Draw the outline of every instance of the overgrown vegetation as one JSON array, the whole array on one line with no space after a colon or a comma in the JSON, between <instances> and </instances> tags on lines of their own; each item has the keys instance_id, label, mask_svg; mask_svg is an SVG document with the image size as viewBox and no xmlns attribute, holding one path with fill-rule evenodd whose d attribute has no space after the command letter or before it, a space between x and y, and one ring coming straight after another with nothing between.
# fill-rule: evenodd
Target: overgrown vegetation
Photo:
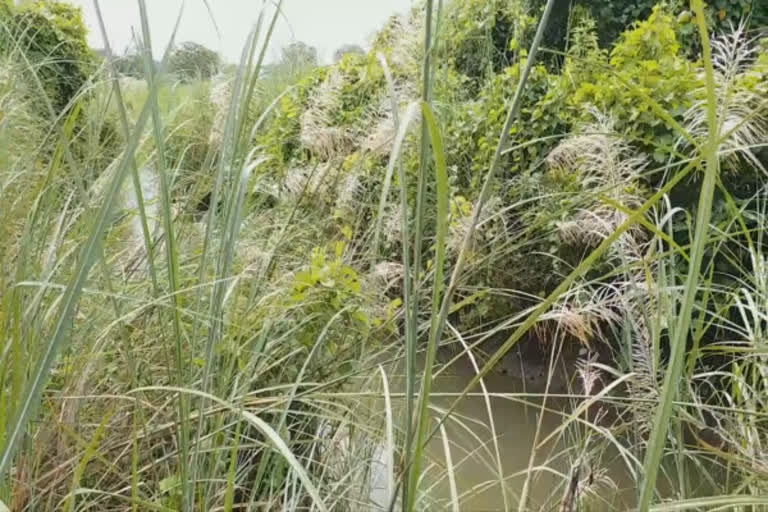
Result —
<instances>
[{"instance_id":1,"label":"overgrown vegetation","mask_svg":"<svg viewBox=\"0 0 768 512\"><path fill-rule=\"evenodd\" d=\"M143 26L134 52L118 58L108 46L100 62L88 47L80 11L62 2L28 2L19 8L0 0L0 338L0 425L0 503L12 510L470 510L477 495L492 493L503 510L603 510L616 505L616 461L635 490L622 505L643 510L759 509L768 505L765 327L768 303L765 231L768 152L768 12L762 3L739 0L677 2L476 0L424 1L407 15L390 18L365 51L341 48L330 66L318 66L315 49L296 42L268 65L269 35L281 16L279 5L263 7L237 66L221 66L217 54L193 43L169 44L164 55L151 54L145 0L139 0ZM519 404L560 418L550 433L538 424L525 471L508 472L494 411ZM488 379L501 368L512 380L520 378L514 364L541 372L541 391L490 394ZM458 393L435 394L439 377L464 361L473 371ZM490 475L481 486L464 488L460 466L480 460ZM456 410L477 391L488 415L468 418ZM543 497L534 491L543 474L555 475ZM455 430L480 446L467 452ZM544 455L552 438L563 448Z\"/></svg>"}]
</instances>

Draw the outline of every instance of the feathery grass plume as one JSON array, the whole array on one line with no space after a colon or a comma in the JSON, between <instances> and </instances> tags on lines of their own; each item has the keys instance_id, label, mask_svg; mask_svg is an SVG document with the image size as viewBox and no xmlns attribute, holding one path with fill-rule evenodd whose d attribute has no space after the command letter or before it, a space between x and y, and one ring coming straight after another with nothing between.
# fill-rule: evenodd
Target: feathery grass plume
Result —
<instances>
[{"instance_id":1,"label":"feathery grass plume","mask_svg":"<svg viewBox=\"0 0 768 512\"><path fill-rule=\"evenodd\" d=\"M308 107L301 116L301 133L300 138L302 145L322 160L328 160L334 157L348 153L351 149L353 144L353 136L347 128L336 126L333 120L335 115L341 107L341 91L344 84L344 76L338 69L333 68L326 79L313 91L308 102Z\"/></svg>"},{"instance_id":2,"label":"feathery grass plume","mask_svg":"<svg viewBox=\"0 0 768 512\"><path fill-rule=\"evenodd\" d=\"M658 290L649 289L643 275L638 275L620 284L621 303L623 320L629 332L630 351L632 376L627 383L632 397L637 399L630 409L633 419L633 426L641 436L646 434L651 427L653 405L658 398L662 377L656 362L652 328L648 323L662 321L665 313L661 308Z\"/></svg>"},{"instance_id":3,"label":"feathery grass plume","mask_svg":"<svg viewBox=\"0 0 768 512\"><path fill-rule=\"evenodd\" d=\"M393 99L383 95L369 114L369 122L365 124L371 128L361 133L359 144L361 150L383 158L388 155L395 137L394 117L391 106ZM398 105L408 105L418 96L415 86L401 87L395 84L395 100ZM407 107L400 107L398 119L405 119ZM416 123L409 128L413 130Z\"/></svg>"},{"instance_id":4,"label":"feathery grass plume","mask_svg":"<svg viewBox=\"0 0 768 512\"><path fill-rule=\"evenodd\" d=\"M612 286L602 286L595 289L591 289L587 287L576 287L566 294L546 313L542 314L536 328L539 340L547 342L555 337L558 332L566 333L588 348L592 348L595 341L603 342L607 340L605 329L610 326L619 322L620 317L617 311L617 296Z\"/></svg>"},{"instance_id":5,"label":"feathery grass plume","mask_svg":"<svg viewBox=\"0 0 768 512\"><path fill-rule=\"evenodd\" d=\"M404 274L404 266L400 263L387 261L383 261L378 263L366 277L374 288L381 294L385 294L393 288L399 286Z\"/></svg>"},{"instance_id":6,"label":"feathery grass plume","mask_svg":"<svg viewBox=\"0 0 768 512\"><path fill-rule=\"evenodd\" d=\"M209 101L214 109L214 114L213 121L209 137L209 144L219 147L223 139L232 92L232 77L224 73L220 72L211 79L210 84Z\"/></svg>"},{"instance_id":7,"label":"feathery grass plume","mask_svg":"<svg viewBox=\"0 0 768 512\"><path fill-rule=\"evenodd\" d=\"M354 172L349 172L339 178L341 179L336 191L336 207L345 211L355 211L359 208L363 187L359 176Z\"/></svg>"},{"instance_id":8,"label":"feathery grass plume","mask_svg":"<svg viewBox=\"0 0 768 512\"><path fill-rule=\"evenodd\" d=\"M600 369L595 366L598 354L596 352L589 356L580 358L576 364L576 370L582 386L584 395L591 395L593 391L601 381L601 374Z\"/></svg>"},{"instance_id":9,"label":"feathery grass plume","mask_svg":"<svg viewBox=\"0 0 768 512\"><path fill-rule=\"evenodd\" d=\"M295 167L288 170L285 175L282 186L292 200L296 199L304 193L312 195L322 195L331 192L332 188L339 173L337 168L333 162L324 162L311 167Z\"/></svg>"},{"instance_id":10,"label":"feathery grass plume","mask_svg":"<svg viewBox=\"0 0 768 512\"><path fill-rule=\"evenodd\" d=\"M387 58L395 73L397 79L405 79L410 81L419 76L425 50L424 45L425 20L422 12L415 10L407 15L397 15L388 22L386 38L388 47ZM414 83L414 88L418 89L418 85Z\"/></svg>"},{"instance_id":11,"label":"feathery grass plume","mask_svg":"<svg viewBox=\"0 0 768 512\"><path fill-rule=\"evenodd\" d=\"M402 216L403 212L401 204L393 204L386 210L383 222L383 229L384 239L388 245L392 245L400 243L402 236Z\"/></svg>"},{"instance_id":12,"label":"feathery grass plume","mask_svg":"<svg viewBox=\"0 0 768 512\"><path fill-rule=\"evenodd\" d=\"M548 154L547 161L551 172L573 174L582 177L582 190L594 190L629 208L635 208L642 203L642 198L633 190L633 186L648 164L646 157L638 154L633 147L614 131L614 120L592 107L591 112L595 119L594 123L581 127L576 134L564 140ZM566 242L591 247L600 243L629 218L627 214L601 201L599 197L591 197L588 205L579 209L571 218L558 224L561 238ZM636 227L623 234L618 244L632 244L634 238L642 236L642 228Z\"/></svg>"},{"instance_id":13,"label":"feathery grass plume","mask_svg":"<svg viewBox=\"0 0 768 512\"><path fill-rule=\"evenodd\" d=\"M421 16L413 13L407 17L397 16L390 20L388 38L388 49L378 48L376 43L373 51L381 50L393 72L390 94L384 94L367 106L365 115L366 121L363 125L367 128L361 130L358 136L358 144L361 149L383 157L389 154L391 143L396 135L395 130L393 103L399 107L399 119L406 118L404 108L420 95L418 79L420 66L423 58L424 22ZM409 129L414 130L418 123L413 123Z\"/></svg>"},{"instance_id":14,"label":"feathery grass plume","mask_svg":"<svg viewBox=\"0 0 768 512\"><path fill-rule=\"evenodd\" d=\"M720 140L719 151L722 159L730 164L726 169L733 171L740 170L745 164L761 170L764 174L768 174L762 162L755 154L755 147L764 144L768 141L768 107L764 90L752 83L753 79L750 75L760 55L759 36L749 35L747 20L743 20L738 26L732 28L730 32L719 34L711 40L712 61L714 72ZM698 141L704 141L708 135L707 118L707 104L706 91L702 81L701 89L698 93L698 99L685 114L685 125L690 134ZM677 145L684 147L690 146L682 138Z\"/></svg>"}]
</instances>

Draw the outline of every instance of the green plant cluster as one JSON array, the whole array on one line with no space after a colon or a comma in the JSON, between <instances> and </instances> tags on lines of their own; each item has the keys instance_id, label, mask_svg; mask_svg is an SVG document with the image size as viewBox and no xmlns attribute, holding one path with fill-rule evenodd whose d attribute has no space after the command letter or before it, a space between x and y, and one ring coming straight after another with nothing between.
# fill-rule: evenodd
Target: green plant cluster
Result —
<instances>
[{"instance_id":1,"label":"green plant cluster","mask_svg":"<svg viewBox=\"0 0 768 512\"><path fill-rule=\"evenodd\" d=\"M308 159L307 151L302 151L300 140L301 124L300 116L306 108L311 92L327 77L327 70L323 68L318 68L289 89L284 95L280 97L271 117L268 127L257 135L255 141L256 145L262 147L264 155L268 159L265 163L261 172L279 177L284 177L290 163L297 164L304 162Z\"/></svg>"},{"instance_id":2,"label":"green plant cluster","mask_svg":"<svg viewBox=\"0 0 768 512\"><path fill-rule=\"evenodd\" d=\"M494 193L504 204L522 204L521 208L509 208L501 218L508 225L525 229L526 251L497 250L490 238L473 251L478 264L473 277L536 296L550 292L560 275L579 262L587 248L562 239L557 226L587 206L578 200L589 194L589 179L550 170L545 158L566 136L594 123L598 114L613 120L613 130L648 162L647 173L627 185L627 193L645 198L661 178L663 167L671 158L680 158L686 149L670 122L683 124L690 109L703 100L702 67L690 42L697 37L693 21L677 2L645 3L609 2L601 5L579 1L568 17L566 53L535 65L525 89L520 113L512 129L509 146L505 148ZM472 202L476 200L507 113L509 99L517 84L539 11L521 2L464 0L448 4L442 14L435 50L434 106L441 120L453 194ZM379 51L392 61L392 74L397 82L405 77L393 50L402 34L404 19L392 18L375 39L369 55L347 55L334 66L317 71L283 99L268 131L258 140L272 157L272 165L280 170L317 163L318 158L301 147L301 119L315 88L334 74L343 78L330 125L339 128L354 127L359 134L374 131L366 112L386 91L383 74L375 56ZM411 208L415 205L415 185L419 164L419 135L416 129L407 136L402 160L408 174ZM723 29L737 17L749 13L758 21L760 14L744 2L730 6L710 6L709 17L715 31ZM491 318L510 305L489 295L464 313L471 317ZM764 55L760 57L738 83L747 90L764 88ZM694 179L672 198L687 210L694 212L699 183ZM377 191L384 174L386 160L361 158L368 163L369 191ZM737 173L728 178L739 183L754 183L754 172L731 169ZM602 15L604 9L620 9L607 28ZM501 265L528 269L532 272L499 272ZM610 269L609 258L595 266L600 273ZM687 225L681 227L681 244L686 242ZM398 246L387 246L395 258ZM536 209L526 202L537 197ZM354 172L353 166L346 165L343 172ZM353 157L358 148L350 147Z\"/></svg>"},{"instance_id":3,"label":"green plant cluster","mask_svg":"<svg viewBox=\"0 0 768 512\"><path fill-rule=\"evenodd\" d=\"M384 72L374 54L364 55L349 53L340 60L337 66L337 71L342 75L342 85L339 94L339 107L334 113L332 119L332 126L355 126L363 119L368 107L377 101L384 86Z\"/></svg>"},{"instance_id":4,"label":"green plant cluster","mask_svg":"<svg viewBox=\"0 0 768 512\"><path fill-rule=\"evenodd\" d=\"M648 19L635 24L634 28L622 34L606 62L601 51L591 52L586 58L586 63L580 59L569 63L568 70L577 73L576 89L567 99L567 103L575 120L587 120L589 113L585 106L594 106L602 112L610 114L618 123L616 129L624 136L641 147L644 152L652 154L657 163L662 164L672 150L675 140L674 130L655 112L644 98L650 97L666 112L679 122L696 99L696 94L704 86L695 63L688 60L682 54L676 31L677 23L673 17L657 7Z\"/></svg>"},{"instance_id":5,"label":"green plant cluster","mask_svg":"<svg viewBox=\"0 0 768 512\"><path fill-rule=\"evenodd\" d=\"M295 275L284 307L296 314L297 321L305 323L297 337L309 349L317 339L317 333L332 324L336 334L329 335L323 351L330 356L337 355L340 350L359 346L360 338L365 338L370 328L371 322L363 306L360 277L356 270L344 262L345 243L337 242L329 250L323 247L317 247L312 250L308 267ZM338 321L331 323L332 319L340 314Z\"/></svg>"},{"instance_id":6,"label":"green plant cluster","mask_svg":"<svg viewBox=\"0 0 768 512\"><path fill-rule=\"evenodd\" d=\"M573 5L588 8L597 22L598 35L603 46L610 46L620 35L637 21L648 17L658 3L682 22L678 28L682 47L687 56L694 57L698 55L700 45L694 19L690 12L688 2L684 0L665 0L661 3L657 0L576 0ZM748 18L754 26L765 26L768 21L768 4L760 0L714 0L706 3L705 12L709 28L712 32L726 31Z\"/></svg>"},{"instance_id":7,"label":"green plant cluster","mask_svg":"<svg viewBox=\"0 0 768 512\"><path fill-rule=\"evenodd\" d=\"M473 85L480 85L486 78L502 72L515 61L520 49L526 47L532 30L535 26L536 18L524 8L524 3L501 0L467 0L452 8L446 16L444 37L447 44L441 46L440 58L450 63L453 68L473 81Z\"/></svg>"},{"instance_id":8,"label":"green plant cluster","mask_svg":"<svg viewBox=\"0 0 768 512\"><path fill-rule=\"evenodd\" d=\"M23 55L23 60L36 63L34 70L40 80L56 113L64 110L82 89L91 74L95 69L95 57L87 43L87 32L80 9L64 2L52 1L25 2L17 8L12 8L7 2L0 12L0 21L3 25L3 30L9 32L7 38L0 38L0 45L7 46L0 49L4 52L13 52L18 49Z\"/></svg>"}]
</instances>

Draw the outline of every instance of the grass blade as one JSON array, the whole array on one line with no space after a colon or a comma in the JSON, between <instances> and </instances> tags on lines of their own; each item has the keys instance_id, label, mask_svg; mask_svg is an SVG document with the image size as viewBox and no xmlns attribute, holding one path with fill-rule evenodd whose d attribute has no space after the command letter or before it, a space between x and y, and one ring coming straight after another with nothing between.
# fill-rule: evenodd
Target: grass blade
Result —
<instances>
[{"instance_id":1,"label":"grass blade","mask_svg":"<svg viewBox=\"0 0 768 512\"><path fill-rule=\"evenodd\" d=\"M439 341L439 307L444 287L444 270L446 254L446 242L448 234L449 196L448 174L443 144L442 135L429 105L425 102L421 104L424 122L428 128L434 158L437 201L436 214L436 229L432 319L419 401L420 406L417 421L417 438L414 451L409 483L409 491L410 501L408 510L414 510L417 499L417 488L423 455L424 443L430 421L429 406L432 381L432 374L435 363Z\"/></svg>"},{"instance_id":2,"label":"grass blade","mask_svg":"<svg viewBox=\"0 0 768 512\"><path fill-rule=\"evenodd\" d=\"M395 489L394 456L395 452L393 428L393 419L391 397L389 387L388 379L383 366L379 365L379 369L382 379L382 383L384 394L386 418L386 434L385 455L387 479L387 486L386 503L393 503Z\"/></svg>"},{"instance_id":3,"label":"grass blade","mask_svg":"<svg viewBox=\"0 0 768 512\"><path fill-rule=\"evenodd\" d=\"M155 141L157 172L159 176L161 199L161 206L164 228L169 291L171 306L173 336L175 341L176 382L181 386L185 384L184 339L181 323L181 306L178 291L180 287L180 272L177 243L173 221L171 190L165 150L165 132L156 95L150 98L152 110L153 132ZM179 433L180 459L179 464L184 498L183 503L184 510L191 510L194 505L194 494L191 488L187 471L188 467L189 437L188 405L184 396L179 395ZM148 15L145 0L138 0L144 48L144 64L146 78L150 88L156 87L155 67L153 57ZM177 18L177 28L183 12L183 3ZM175 40L176 29L171 35L170 44Z\"/></svg>"},{"instance_id":4,"label":"grass blade","mask_svg":"<svg viewBox=\"0 0 768 512\"><path fill-rule=\"evenodd\" d=\"M440 425L440 429L445 457L446 466L446 470L448 477L451 501L452 512L460 512L460 506L456 482L456 477L450 449L450 443L444 425Z\"/></svg>"},{"instance_id":5,"label":"grass blade","mask_svg":"<svg viewBox=\"0 0 768 512\"><path fill-rule=\"evenodd\" d=\"M413 270L411 294L413 298L410 302L412 310L407 313L411 315L413 331L408 334L406 342L406 435L404 452L406 456L404 478L407 483L403 488L403 509L408 511L408 507L414 505L410 495L412 479L410 473L413 462L409 460L413 438L413 429L414 413L413 408L416 374L415 362L416 356L416 343L417 337L415 320L418 316L418 308L420 292L420 281L419 277L422 264L422 252L425 209L425 201L427 182L428 146L429 134L424 117L422 114L421 141L415 217L415 227L412 264ZM431 97L431 60L433 0L426 0L426 13L423 68L422 77L422 102L429 104Z\"/></svg>"},{"instance_id":6,"label":"grass blade","mask_svg":"<svg viewBox=\"0 0 768 512\"><path fill-rule=\"evenodd\" d=\"M676 398L692 316L698 290L699 279L706 246L708 241L713 199L719 172L718 143L719 139L716 91L709 36L701 0L691 0L691 7L695 13L701 41L707 93L707 107L708 141L704 148L704 157L706 168L698 205L694 240L691 250L691 262L686 279L681 309L678 315L671 344L670 357L648 444L644 465L644 476L640 496L638 509L643 512L649 509L656 488L656 479L661 461L673 408L673 402Z\"/></svg>"},{"instance_id":7,"label":"grass blade","mask_svg":"<svg viewBox=\"0 0 768 512\"><path fill-rule=\"evenodd\" d=\"M302 483L317 509L324 512L328 510L317 489L305 469L284 441L270 425L257 416L213 395L198 390L174 387L156 386L137 388L132 393L138 393L150 391L163 391L200 397L218 405L239 417L258 430L268 439L278 453L281 454Z\"/></svg>"}]
</instances>

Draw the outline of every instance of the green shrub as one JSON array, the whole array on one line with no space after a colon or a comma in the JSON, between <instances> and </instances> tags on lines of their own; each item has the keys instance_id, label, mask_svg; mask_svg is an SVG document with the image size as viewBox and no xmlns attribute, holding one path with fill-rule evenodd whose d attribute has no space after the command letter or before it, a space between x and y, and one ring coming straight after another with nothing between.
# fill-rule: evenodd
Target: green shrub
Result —
<instances>
[{"instance_id":1,"label":"green shrub","mask_svg":"<svg viewBox=\"0 0 768 512\"><path fill-rule=\"evenodd\" d=\"M345 347L358 345L349 339L344 344L339 343L346 338L358 338L368 333L370 321L362 306L360 278L356 270L343 261L345 247L343 242L337 242L328 249L320 247L313 249L308 267L296 274L285 302L286 308L297 313L297 320L312 318L297 335L302 344L310 349L317 338L317 333L324 329L334 316L343 312L337 323L333 327L336 336L329 336L329 341L325 347L325 352L332 357Z\"/></svg>"},{"instance_id":2,"label":"green shrub","mask_svg":"<svg viewBox=\"0 0 768 512\"><path fill-rule=\"evenodd\" d=\"M361 120L369 106L376 103L384 86L384 72L374 54L364 55L349 53L342 58L337 67L337 71L342 74L342 85L339 94L340 101L339 108L335 113L332 119L334 126L349 126L353 125Z\"/></svg>"},{"instance_id":3,"label":"green shrub","mask_svg":"<svg viewBox=\"0 0 768 512\"><path fill-rule=\"evenodd\" d=\"M300 137L301 128L300 119L301 114L306 108L310 93L327 77L327 70L319 67L315 72L300 80L298 84L282 97L273 112L268 128L260 132L256 139L256 144L261 147L268 160L262 167L262 172L279 177L283 177L289 163L296 160L301 161L307 158L306 153L301 150Z\"/></svg>"},{"instance_id":4,"label":"green shrub","mask_svg":"<svg viewBox=\"0 0 768 512\"><path fill-rule=\"evenodd\" d=\"M673 17L657 7L648 19L637 23L633 29L624 33L612 51L607 63L601 61L602 54L592 54L592 63L574 62L573 66L582 68L579 78L581 82L568 101L574 119L588 122L590 117L589 106L595 107L617 121L616 130L629 140L640 145L659 162L664 162L672 150L676 137L675 132L663 122L642 97L646 95L654 99L662 108L679 121L695 99L695 93L701 86L697 68L682 54L676 31L677 23Z\"/></svg>"},{"instance_id":5,"label":"green shrub","mask_svg":"<svg viewBox=\"0 0 768 512\"><path fill-rule=\"evenodd\" d=\"M64 109L84 86L95 67L95 58L87 43L87 32L80 9L64 2L52 1L27 2L13 13L10 24L14 40L25 54L27 59L34 67L54 108L58 112Z\"/></svg>"},{"instance_id":6,"label":"green shrub","mask_svg":"<svg viewBox=\"0 0 768 512\"><path fill-rule=\"evenodd\" d=\"M496 140L503 126L507 111L506 99L510 90L514 90L519 79L519 68L513 65L496 75L479 91L477 99L457 105L454 113L448 118L446 132L448 140L446 147L448 163L455 170L454 177L455 183L464 194L472 195L477 192L484 173L488 168L495 149ZM547 95L557 84L557 77L549 73L544 65L536 65L533 70L526 89L520 115L520 121L513 128L510 146L528 143L525 148L507 152L501 165L506 179L544 157L548 151L558 141L554 140L536 142L542 137L562 132L566 128L557 110L550 107L556 98Z\"/></svg>"},{"instance_id":7,"label":"green shrub","mask_svg":"<svg viewBox=\"0 0 768 512\"><path fill-rule=\"evenodd\" d=\"M687 56L697 56L700 48L698 35L693 17L687 10L689 6L688 0L668 0L664 1L654 0L580 0L578 4L589 8L598 22L598 31L602 45L608 46L618 39L619 35L639 20L646 18L653 12L654 6L659 5L672 15L678 17L683 22L678 28L683 48ZM707 3L705 12L710 30L716 33L729 30L733 26L737 26L743 20L749 18L753 28L768 26L768 4L760 0L714 0Z\"/></svg>"}]
</instances>

